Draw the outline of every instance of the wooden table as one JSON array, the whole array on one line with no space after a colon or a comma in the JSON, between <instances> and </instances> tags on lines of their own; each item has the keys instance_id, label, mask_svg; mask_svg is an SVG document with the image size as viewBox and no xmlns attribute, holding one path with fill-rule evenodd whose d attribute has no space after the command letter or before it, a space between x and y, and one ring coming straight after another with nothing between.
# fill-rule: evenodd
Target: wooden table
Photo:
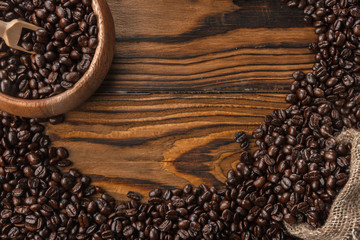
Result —
<instances>
[{"instance_id":1,"label":"wooden table","mask_svg":"<svg viewBox=\"0 0 360 240\"><path fill-rule=\"evenodd\" d=\"M311 70L314 57L307 49L308 43L316 40L313 29L302 22L301 10L291 9L275 0L108 0L115 22L116 30L116 53L111 70L99 91L81 107L67 114L65 123L47 128L56 146L64 146L69 148L74 167L91 176L97 184L110 192L119 199L125 199L125 194L130 190L140 192L145 196L150 189L180 187L188 183L197 185L201 183L222 185L226 178L226 172L237 163L240 151L239 144L234 143L233 136L239 129L250 134L263 120L264 116L274 109L287 107L284 97L290 83L292 73L297 70Z\"/></svg>"}]
</instances>

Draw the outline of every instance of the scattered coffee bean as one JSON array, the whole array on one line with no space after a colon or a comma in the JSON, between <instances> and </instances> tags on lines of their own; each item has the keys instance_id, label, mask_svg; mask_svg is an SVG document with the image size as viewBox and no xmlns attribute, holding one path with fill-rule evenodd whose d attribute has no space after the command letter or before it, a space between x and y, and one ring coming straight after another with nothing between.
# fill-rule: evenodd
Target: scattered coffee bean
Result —
<instances>
[{"instance_id":1,"label":"scattered coffee bean","mask_svg":"<svg viewBox=\"0 0 360 240\"><path fill-rule=\"evenodd\" d=\"M241 148L244 149L248 148L249 144L249 141L245 132L241 131L237 132L234 136L234 138L235 142L239 143Z\"/></svg>"}]
</instances>

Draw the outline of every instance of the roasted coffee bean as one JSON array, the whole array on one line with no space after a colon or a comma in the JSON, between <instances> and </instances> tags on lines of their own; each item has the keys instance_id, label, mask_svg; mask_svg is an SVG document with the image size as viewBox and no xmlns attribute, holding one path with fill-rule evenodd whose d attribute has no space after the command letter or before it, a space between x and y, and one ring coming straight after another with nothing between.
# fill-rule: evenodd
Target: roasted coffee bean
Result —
<instances>
[{"instance_id":1,"label":"roasted coffee bean","mask_svg":"<svg viewBox=\"0 0 360 240\"><path fill-rule=\"evenodd\" d=\"M125 237L129 237L133 235L134 229L132 226L126 226L123 230L123 234Z\"/></svg>"},{"instance_id":2,"label":"roasted coffee bean","mask_svg":"<svg viewBox=\"0 0 360 240\"><path fill-rule=\"evenodd\" d=\"M168 232L172 227L172 222L170 220L166 220L160 224L159 229L161 232Z\"/></svg>"},{"instance_id":3,"label":"roasted coffee bean","mask_svg":"<svg viewBox=\"0 0 360 240\"><path fill-rule=\"evenodd\" d=\"M133 192L128 192L127 195L127 197L131 199L136 201L140 201L142 197L141 196L140 194Z\"/></svg>"},{"instance_id":4,"label":"roasted coffee bean","mask_svg":"<svg viewBox=\"0 0 360 240\"><path fill-rule=\"evenodd\" d=\"M66 79L67 82L75 83L76 82L80 79L81 75L80 73L76 72L69 72L71 73L67 74Z\"/></svg>"},{"instance_id":5,"label":"roasted coffee bean","mask_svg":"<svg viewBox=\"0 0 360 240\"><path fill-rule=\"evenodd\" d=\"M253 183L256 188L260 188L265 184L266 180L264 176L262 176L260 177L253 182Z\"/></svg>"},{"instance_id":6,"label":"roasted coffee bean","mask_svg":"<svg viewBox=\"0 0 360 240\"><path fill-rule=\"evenodd\" d=\"M280 182L280 183L283 188L283 189L288 190L290 189L292 184L290 180L288 178L284 177Z\"/></svg>"},{"instance_id":7,"label":"roasted coffee bean","mask_svg":"<svg viewBox=\"0 0 360 240\"><path fill-rule=\"evenodd\" d=\"M249 145L249 141L245 132L241 131L237 132L234 136L234 138L235 142L240 143L240 147L243 149L246 149Z\"/></svg>"},{"instance_id":8,"label":"roasted coffee bean","mask_svg":"<svg viewBox=\"0 0 360 240\"><path fill-rule=\"evenodd\" d=\"M10 4L5 1L0 1L0 11L6 11L10 10Z\"/></svg>"}]
</instances>

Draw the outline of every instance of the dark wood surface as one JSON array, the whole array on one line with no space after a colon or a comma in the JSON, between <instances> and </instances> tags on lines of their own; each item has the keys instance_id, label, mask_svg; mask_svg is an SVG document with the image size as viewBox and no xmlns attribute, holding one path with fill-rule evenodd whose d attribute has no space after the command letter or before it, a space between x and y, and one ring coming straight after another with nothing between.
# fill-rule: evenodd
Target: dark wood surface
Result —
<instances>
[{"instance_id":1,"label":"dark wood surface","mask_svg":"<svg viewBox=\"0 0 360 240\"><path fill-rule=\"evenodd\" d=\"M187 183L198 184L203 183L221 186L226 178L226 172L237 163L241 151L238 144L234 143L233 136L239 129L249 134L263 121L263 117L274 109L287 107L284 100L293 72L297 70L310 71L314 57L307 49L308 43L315 41L313 29L302 22L302 14L300 10L288 8L277 0L163 0L108 0L115 21L116 31L116 53L111 70L102 86L92 98L79 108L67 114L65 123L47 128L56 146L68 147L75 167L92 176L96 183L121 200L130 189L146 195L150 189L180 187Z\"/></svg>"}]
</instances>

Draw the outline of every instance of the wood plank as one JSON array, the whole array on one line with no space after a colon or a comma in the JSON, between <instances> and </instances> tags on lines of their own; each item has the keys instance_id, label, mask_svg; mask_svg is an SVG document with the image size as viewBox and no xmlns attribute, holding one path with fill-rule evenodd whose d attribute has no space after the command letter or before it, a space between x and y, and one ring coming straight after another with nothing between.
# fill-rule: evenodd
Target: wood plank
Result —
<instances>
[{"instance_id":1,"label":"wood plank","mask_svg":"<svg viewBox=\"0 0 360 240\"><path fill-rule=\"evenodd\" d=\"M204 95L188 94L118 95L106 94L92 97L87 103L77 110L69 113L65 123L58 125L48 125L47 130L56 146L64 146L69 149L75 167L92 176L96 183L106 189L117 198L123 199L128 190L141 192L145 196L149 190L157 187L164 188L180 187L188 183L197 185L201 183L222 185L227 171L236 164L240 150L239 145L233 141L233 135L240 130L245 131L250 134L263 120L265 114L271 113L272 109L285 107L284 95L280 94L208 94Z\"/></svg>"},{"instance_id":2,"label":"wood plank","mask_svg":"<svg viewBox=\"0 0 360 240\"><path fill-rule=\"evenodd\" d=\"M270 92L284 92L288 85L293 71L300 70L310 70L314 57L307 49L307 43L315 41L314 30L303 23L301 11L288 8L277 0L254 1L202 0L197 1L179 0L160 1L154 0L143 1L135 0L108 0L115 20L117 39L116 54L112 68L100 91L104 93L130 92L141 93L149 92L154 93L172 93L176 92L189 93L195 92L200 93Z\"/></svg>"},{"instance_id":3,"label":"wood plank","mask_svg":"<svg viewBox=\"0 0 360 240\"><path fill-rule=\"evenodd\" d=\"M108 0L114 16L117 36L116 53L111 71L98 93L80 108L67 114L66 122L59 125L49 125L47 130L56 145L68 147L75 167L92 176L95 182L121 200L128 191L137 191L145 195L151 189L180 187L187 183L198 184L203 183L221 186L225 180L226 172L237 163L240 151L239 144L233 143L233 135L240 130L251 133L273 109L285 108L284 93L288 87L293 70L310 70L314 57L307 49L307 42L315 41L313 29L302 24L300 11L290 10L276 0L233 1L229 0L169 0L165 1L151 0L146 1L132 0Z\"/></svg>"},{"instance_id":4,"label":"wood plank","mask_svg":"<svg viewBox=\"0 0 360 240\"><path fill-rule=\"evenodd\" d=\"M307 26L302 20L303 16L301 10L293 9L289 8L278 0L254 0L250 1L244 0L199 0L195 1L183 0L169 0L165 1L151 0L144 1L138 0L108 0L116 25L117 39L121 41L146 41L175 42L188 41L192 39L215 35L240 28L302 28Z\"/></svg>"},{"instance_id":5,"label":"wood plank","mask_svg":"<svg viewBox=\"0 0 360 240\"><path fill-rule=\"evenodd\" d=\"M289 84L292 80L291 76L294 71L301 70L308 71L312 65L311 59L313 56L307 53L302 49L271 49L252 49L246 48L244 49L230 50L226 52L212 53L207 53L198 57L186 57L181 59L145 58L116 59L108 77L101 87L100 92L153 92L157 93L174 92L210 92L214 93L235 92L283 92L288 88ZM164 52L160 50L155 52Z\"/></svg>"}]
</instances>

